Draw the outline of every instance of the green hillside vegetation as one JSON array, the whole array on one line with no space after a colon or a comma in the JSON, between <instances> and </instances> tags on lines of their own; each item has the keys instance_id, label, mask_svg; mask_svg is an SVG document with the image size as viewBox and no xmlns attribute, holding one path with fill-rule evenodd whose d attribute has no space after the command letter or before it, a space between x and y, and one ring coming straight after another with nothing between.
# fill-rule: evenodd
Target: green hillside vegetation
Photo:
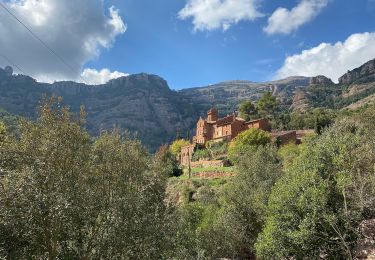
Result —
<instances>
[{"instance_id":1,"label":"green hillside vegetation","mask_svg":"<svg viewBox=\"0 0 375 260\"><path fill-rule=\"evenodd\" d=\"M18 134L19 130L19 122L20 118L9 113L3 109L0 108L0 123L2 123L9 133L14 134Z\"/></svg>"},{"instance_id":2,"label":"green hillside vegetation","mask_svg":"<svg viewBox=\"0 0 375 260\"><path fill-rule=\"evenodd\" d=\"M168 147L163 147L154 155L149 154L139 141L118 131L103 132L99 137L92 138L84 128L85 120L83 110L78 117L53 99L43 102L37 121L20 120L18 136L10 133L1 125L0 137L0 258L11 259L27 259L31 256L37 259L110 259L114 257L121 259L199 259L236 258L247 259L255 257L259 259L282 258L318 258L323 255L330 259L351 259L357 254L357 247L362 235L358 227L362 221L375 218L375 171L375 121L374 106L354 111L343 111L329 127L323 128L319 134L307 137L301 146L290 145L280 149L267 142L247 142L248 147L237 154L233 169L234 176L210 179L188 178L184 175L177 177L175 158Z\"/></svg>"}]
</instances>

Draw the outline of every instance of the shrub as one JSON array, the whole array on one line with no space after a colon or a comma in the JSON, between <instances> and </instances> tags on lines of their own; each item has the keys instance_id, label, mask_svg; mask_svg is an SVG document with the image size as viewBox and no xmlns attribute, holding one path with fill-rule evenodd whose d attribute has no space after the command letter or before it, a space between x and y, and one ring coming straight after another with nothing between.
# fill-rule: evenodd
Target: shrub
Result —
<instances>
[{"instance_id":1,"label":"shrub","mask_svg":"<svg viewBox=\"0 0 375 260\"><path fill-rule=\"evenodd\" d=\"M210 150L204 149L199 149L195 151L192 157L192 161L206 160L210 160L211 159L211 155L209 151Z\"/></svg>"},{"instance_id":2,"label":"shrub","mask_svg":"<svg viewBox=\"0 0 375 260\"><path fill-rule=\"evenodd\" d=\"M271 142L271 135L268 133L262 130L256 128L252 128L250 129L245 131L241 133L230 143L228 151L228 156L231 161L234 162L238 161L238 158L247 150L255 148L255 149L260 146L263 146Z\"/></svg>"}]
</instances>

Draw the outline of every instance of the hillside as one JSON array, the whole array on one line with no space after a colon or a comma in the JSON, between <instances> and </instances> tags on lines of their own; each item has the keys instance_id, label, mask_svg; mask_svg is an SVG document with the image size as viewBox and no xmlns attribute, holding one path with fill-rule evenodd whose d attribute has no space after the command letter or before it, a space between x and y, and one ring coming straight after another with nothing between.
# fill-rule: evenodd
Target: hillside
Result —
<instances>
[{"instance_id":1,"label":"hillside","mask_svg":"<svg viewBox=\"0 0 375 260\"><path fill-rule=\"evenodd\" d=\"M80 105L84 105L88 114L87 127L90 132L95 135L101 130L116 127L127 129L133 133L138 133L138 136L152 151L162 144L168 142L174 138L178 129L189 129L194 123L197 115L190 105L180 98L179 94L169 88L166 81L155 75L139 74L112 80L103 85L92 86L73 82L58 82L51 84L39 83L29 77L21 75L13 75L5 70L0 69L0 107L13 114L35 118L39 101L44 94L62 96L65 104L69 105L74 112L79 111Z\"/></svg>"},{"instance_id":2,"label":"hillside","mask_svg":"<svg viewBox=\"0 0 375 260\"><path fill-rule=\"evenodd\" d=\"M151 150L155 150L162 144L172 140L178 131L184 136L189 129L193 130L197 118L204 115L210 107L217 106L222 116L234 111L243 100L256 100L266 91L270 91L277 96L282 111L304 111L318 107L340 109L345 107L356 108L373 101L375 90L375 59L341 76L338 84L323 76L311 77L290 77L286 79L271 82L257 83L249 81L226 81L213 85L174 91L170 89L166 81L159 76L146 74L137 74L112 80L105 84L99 85L89 85L73 82L40 83L30 77L22 75L14 75L11 68L0 69L0 107L12 114L35 118L39 102L44 94L62 96L66 105L70 106L73 112L79 111L80 105L84 105L88 114L87 127L91 134L97 135L101 130L116 127L127 129L133 133L137 133L142 142Z\"/></svg>"},{"instance_id":3,"label":"hillside","mask_svg":"<svg viewBox=\"0 0 375 260\"><path fill-rule=\"evenodd\" d=\"M323 76L319 76L311 78L309 86L303 89L299 89L294 95L293 99L293 103L291 107L293 110L304 111L310 108L315 108L319 107L337 109L341 109L345 107L353 108L369 103L365 100L371 100L370 96L375 95L375 59L374 59L351 71L349 71L340 78L338 84L334 84L331 80ZM356 105L350 105L356 103Z\"/></svg>"},{"instance_id":4,"label":"hillside","mask_svg":"<svg viewBox=\"0 0 375 260\"><path fill-rule=\"evenodd\" d=\"M280 101L283 106L288 107L293 103L293 96L295 92L308 86L311 78L303 77L291 77L289 78L271 82L257 83L249 81L228 81L204 87L193 88L181 90L180 93L185 97L198 103L200 110L208 110L210 107L215 106L224 113L229 113L237 109L239 103L244 100L249 100L256 101L265 91L270 91L279 98Z\"/></svg>"}]
</instances>

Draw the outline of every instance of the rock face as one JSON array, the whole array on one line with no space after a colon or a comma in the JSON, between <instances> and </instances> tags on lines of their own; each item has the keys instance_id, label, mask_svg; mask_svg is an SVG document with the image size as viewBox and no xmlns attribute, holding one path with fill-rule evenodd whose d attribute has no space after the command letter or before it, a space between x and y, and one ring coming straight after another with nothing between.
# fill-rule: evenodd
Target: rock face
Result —
<instances>
[{"instance_id":1,"label":"rock face","mask_svg":"<svg viewBox=\"0 0 375 260\"><path fill-rule=\"evenodd\" d=\"M207 111L210 107L215 106L223 113L223 115L232 113L233 111L238 109L238 104L245 100L250 100L255 101L266 91L271 91L278 99L281 105L291 106L294 93L297 89L308 87L311 78L303 77L290 77L288 78L276 81L260 83L256 83L249 81L228 81L209 86L196 88L185 89L180 91L181 94L188 99L196 101L197 105L195 106L201 111Z\"/></svg>"},{"instance_id":2,"label":"rock face","mask_svg":"<svg viewBox=\"0 0 375 260\"><path fill-rule=\"evenodd\" d=\"M35 118L39 102L44 94L62 96L65 104L69 105L74 112L78 112L80 106L84 104L87 114L87 128L94 136L102 130L116 127L128 130L137 135L150 150L155 150L159 145L169 142L175 137L178 130L183 134L195 124L195 120L198 116L189 103L176 92L171 90L165 80L155 75L143 74L138 74L112 80L105 84L92 86L73 82L59 82L52 84L39 83L29 77L17 75L10 75L0 68L0 107L11 113L28 117Z\"/></svg>"},{"instance_id":3,"label":"rock face","mask_svg":"<svg viewBox=\"0 0 375 260\"><path fill-rule=\"evenodd\" d=\"M165 80L155 75L144 74L137 74L112 80L105 84L99 85L89 85L73 82L40 83L30 77L22 75L13 75L12 68L0 69L0 107L13 114L35 118L39 102L44 94L62 96L65 103L70 106L73 112L79 112L80 105L84 105L88 114L87 127L90 132L95 135L105 129L116 127L136 133L146 146L153 150L175 138L177 131L184 135L195 127L196 119L200 116L204 116L213 105L221 112L221 116L232 113L244 99L255 101L266 91L271 91L277 98L281 108L286 111L291 110L303 111L317 107L337 108L345 107L375 94L375 59L339 78L342 84L335 84L329 79L323 76L318 76L313 78L303 77L292 77L275 81L260 83L256 83L249 81L228 81L204 87L186 89L179 91L172 91ZM344 86L353 81L357 82L348 87Z\"/></svg>"},{"instance_id":4,"label":"rock face","mask_svg":"<svg viewBox=\"0 0 375 260\"><path fill-rule=\"evenodd\" d=\"M310 79L310 85L319 85L321 86L334 85L334 84L331 79L328 78L324 76L320 75L319 76L313 77Z\"/></svg>"},{"instance_id":5,"label":"rock face","mask_svg":"<svg viewBox=\"0 0 375 260\"><path fill-rule=\"evenodd\" d=\"M360 80L364 82L375 79L375 59L374 59L370 61L361 66L360 67L348 72L341 77L339 79L339 83L349 85L359 80Z\"/></svg>"}]
</instances>

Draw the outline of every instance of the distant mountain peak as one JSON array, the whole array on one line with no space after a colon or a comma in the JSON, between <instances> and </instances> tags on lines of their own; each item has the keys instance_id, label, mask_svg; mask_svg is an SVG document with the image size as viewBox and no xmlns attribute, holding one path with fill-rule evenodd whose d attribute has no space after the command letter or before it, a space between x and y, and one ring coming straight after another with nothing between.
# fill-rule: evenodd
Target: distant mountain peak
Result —
<instances>
[{"instance_id":1,"label":"distant mountain peak","mask_svg":"<svg viewBox=\"0 0 375 260\"><path fill-rule=\"evenodd\" d=\"M310 80L310 85L317 85L321 86L334 85L333 81L329 78L325 77L327 76L320 75L318 76L312 77Z\"/></svg>"},{"instance_id":2,"label":"distant mountain peak","mask_svg":"<svg viewBox=\"0 0 375 260\"><path fill-rule=\"evenodd\" d=\"M374 59L367 62L361 66L348 72L341 77L339 79L339 83L342 84L346 84L348 85L353 83L357 81L365 82L368 81L375 81L375 59Z\"/></svg>"}]
</instances>

